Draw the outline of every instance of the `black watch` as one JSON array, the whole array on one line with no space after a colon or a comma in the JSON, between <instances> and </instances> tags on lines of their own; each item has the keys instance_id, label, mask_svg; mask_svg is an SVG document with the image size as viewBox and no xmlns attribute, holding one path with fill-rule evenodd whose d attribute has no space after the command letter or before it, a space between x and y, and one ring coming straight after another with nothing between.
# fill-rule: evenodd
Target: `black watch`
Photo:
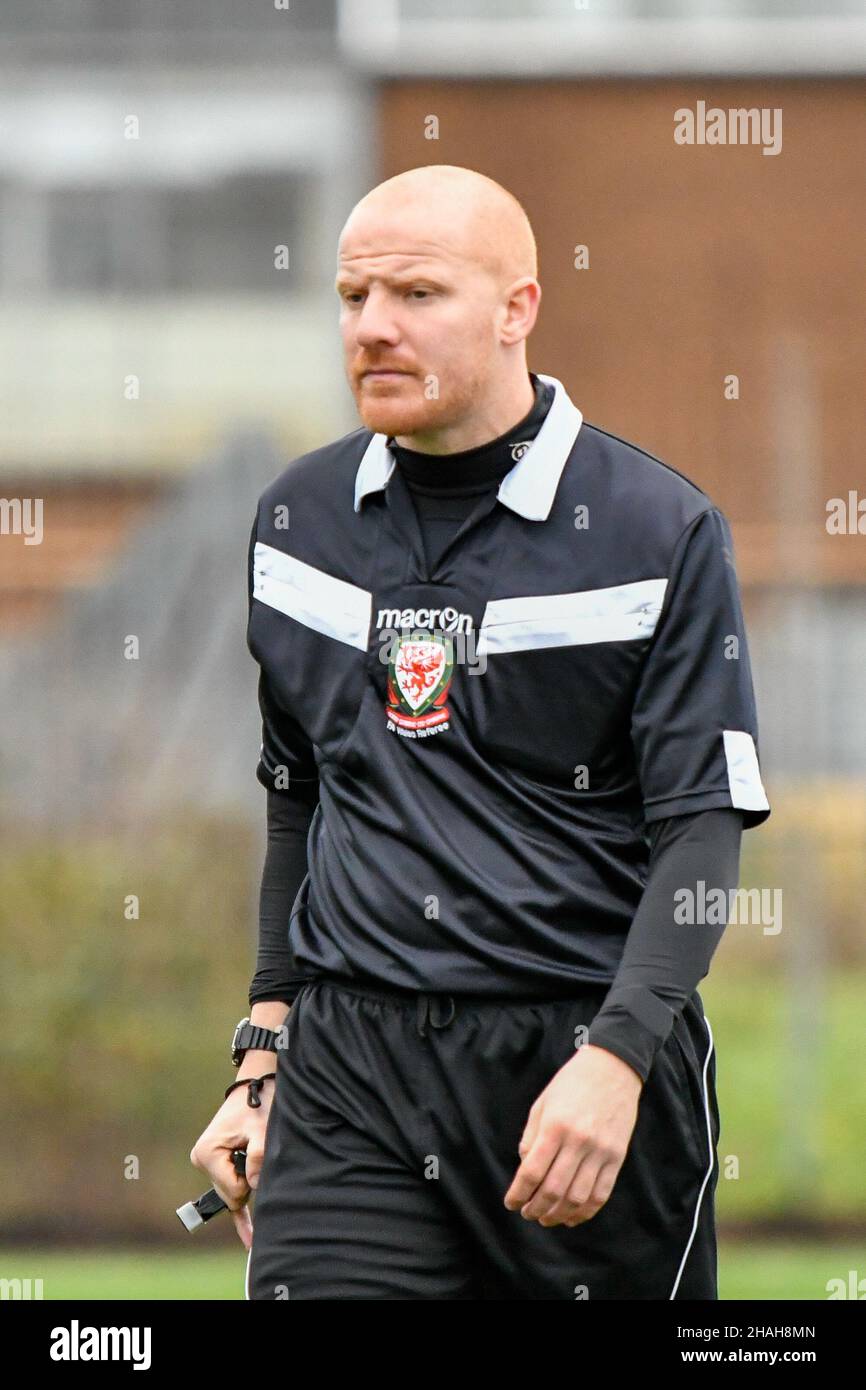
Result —
<instances>
[{"instance_id":1,"label":"black watch","mask_svg":"<svg viewBox=\"0 0 866 1390\"><path fill-rule=\"evenodd\" d=\"M244 1017L236 1026L231 1045L231 1059L234 1066L239 1067L247 1050L265 1050L278 1051L278 1033L259 1025L253 1025L248 1017Z\"/></svg>"}]
</instances>

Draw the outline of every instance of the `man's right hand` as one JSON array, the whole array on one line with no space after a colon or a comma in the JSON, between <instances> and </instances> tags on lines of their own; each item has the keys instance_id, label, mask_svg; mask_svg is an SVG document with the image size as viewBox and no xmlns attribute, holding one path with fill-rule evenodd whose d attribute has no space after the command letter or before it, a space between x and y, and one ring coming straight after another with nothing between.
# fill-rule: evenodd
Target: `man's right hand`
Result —
<instances>
[{"instance_id":1,"label":"man's right hand","mask_svg":"<svg viewBox=\"0 0 866 1390\"><path fill-rule=\"evenodd\" d=\"M263 1160L267 1125L276 1080L272 1078L264 1082L259 1092L260 1106L255 1108L248 1106L248 1088L242 1085L232 1090L190 1151L190 1162L208 1176L211 1184L227 1205L241 1240L247 1250L251 1248L253 1227L248 1206L250 1193L257 1188ZM277 1053L251 1050L244 1057L237 1080L262 1076L277 1070ZM245 1177L236 1173L231 1155L236 1148L246 1152Z\"/></svg>"}]
</instances>

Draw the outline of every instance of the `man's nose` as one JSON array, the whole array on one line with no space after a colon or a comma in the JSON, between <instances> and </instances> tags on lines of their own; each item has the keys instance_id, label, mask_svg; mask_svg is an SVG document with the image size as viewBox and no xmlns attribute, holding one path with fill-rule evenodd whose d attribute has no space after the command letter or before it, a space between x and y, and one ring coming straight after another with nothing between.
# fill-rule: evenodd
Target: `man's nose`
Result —
<instances>
[{"instance_id":1,"label":"man's nose","mask_svg":"<svg viewBox=\"0 0 866 1390\"><path fill-rule=\"evenodd\" d=\"M399 341L400 333L387 299L380 296L368 295L357 317L355 325L355 336L359 345L367 347L379 342L394 344Z\"/></svg>"}]
</instances>

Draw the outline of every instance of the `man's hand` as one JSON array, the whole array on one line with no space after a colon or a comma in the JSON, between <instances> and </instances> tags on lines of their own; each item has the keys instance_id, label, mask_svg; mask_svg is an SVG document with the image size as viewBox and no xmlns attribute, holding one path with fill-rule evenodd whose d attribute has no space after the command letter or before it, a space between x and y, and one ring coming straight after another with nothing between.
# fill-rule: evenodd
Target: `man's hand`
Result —
<instances>
[{"instance_id":1,"label":"man's hand","mask_svg":"<svg viewBox=\"0 0 866 1390\"><path fill-rule=\"evenodd\" d=\"M247 1204L252 1190L257 1189L264 1153L266 1131L275 1082L269 1078L260 1091L261 1106L253 1109L247 1105L247 1089L241 1086L232 1091L190 1151L190 1162L210 1177L211 1183L230 1211L239 1237L248 1251L252 1245L252 1222ZM246 1177L236 1174L231 1158L234 1148L246 1151Z\"/></svg>"},{"instance_id":2,"label":"man's hand","mask_svg":"<svg viewBox=\"0 0 866 1390\"><path fill-rule=\"evenodd\" d=\"M609 1198L628 1149L636 1121L642 1079L629 1065L606 1049L586 1043L562 1066L532 1106L519 1148L522 1161L504 1200L510 1210L520 1210L525 1220L537 1219L542 1226L575 1226L593 1217Z\"/></svg>"}]
</instances>

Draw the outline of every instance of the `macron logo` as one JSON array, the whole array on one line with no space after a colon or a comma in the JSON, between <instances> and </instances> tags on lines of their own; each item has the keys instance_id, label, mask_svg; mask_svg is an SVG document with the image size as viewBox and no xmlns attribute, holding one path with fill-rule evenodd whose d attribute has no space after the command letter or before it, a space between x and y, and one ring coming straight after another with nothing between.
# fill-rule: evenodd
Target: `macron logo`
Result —
<instances>
[{"instance_id":1,"label":"macron logo","mask_svg":"<svg viewBox=\"0 0 866 1390\"><path fill-rule=\"evenodd\" d=\"M73 1319L70 1327L57 1326L51 1330L50 1358L56 1361L132 1361L134 1370L149 1369L151 1365L151 1327L103 1327L87 1326L81 1327L77 1319Z\"/></svg>"},{"instance_id":2,"label":"macron logo","mask_svg":"<svg viewBox=\"0 0 866 1390\"><path fill-rule=\"evenodd\" d=\"M472 614L458 612L453 606L440 609L423 608L387 609L379 610L376 626L393 630L414 629L439 629L450 632L469 633L473 628Z\"/></svg>"}]
</instances>

